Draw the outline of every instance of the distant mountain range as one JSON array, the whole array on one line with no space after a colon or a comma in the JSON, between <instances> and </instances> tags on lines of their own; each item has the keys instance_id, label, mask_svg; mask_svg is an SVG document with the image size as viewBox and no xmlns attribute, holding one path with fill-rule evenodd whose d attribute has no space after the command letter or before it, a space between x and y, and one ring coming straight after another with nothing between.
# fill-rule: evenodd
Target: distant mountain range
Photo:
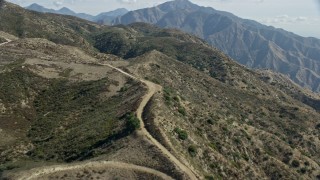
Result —
<instances>
[{"instance_id":1,"label":"distant mountain range","mask_svg":"<svg viewBox=\"0 0 320 180\"><path fill-rule=\"evenodd\" d=\"M99 23L100 24L109 24L118 16L120 16L125 14L129 11L128 10L124 8L120 8L113 11L108 12L104 12L99 14L95 16L89 14L83 13L77 13L65 7L62 8L58 10L50 9L44 7L38 4L34 3L27 7L26 8L26 9L43 13L52 13L56 14L69 15L81 18L87 20Z\"/></svg>"},{"instance_id":2,"label":"distant mountain range","mask_svg":"<svg viewBox=\"0 0 320 180\"><path fill-rule=\"evenodd\" d=\"M210 44L226 53L240 63L250 68L270 69L289 76L295 82L304 87L311 89L316 92L320 92L320 40L315 38L305 38L284 30L268 26L263 25L255 21L242 19L230 13L216 10L209 7L201 7L192 3L187 0L177 0L168 2L155 7L132 11L114 20L113 24L130 24L134 22L144 22L167 28L176 28L195 35L206 40Z\"/></svg>"}]
</instances>

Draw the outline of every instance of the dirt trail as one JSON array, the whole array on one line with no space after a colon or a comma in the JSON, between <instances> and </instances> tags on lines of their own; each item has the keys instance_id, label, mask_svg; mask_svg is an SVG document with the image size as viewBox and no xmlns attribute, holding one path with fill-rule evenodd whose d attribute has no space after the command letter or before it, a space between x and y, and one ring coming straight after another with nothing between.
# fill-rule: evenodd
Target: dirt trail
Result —
<instances>
[{"instance_id":1,"label":"dirt trail","mask_svg":"<svg viewBox=\"0 0 320 180\"><path fill-rule=\"evenodd\" d=\"M58 172L65 171L79 170L87 168L114 168L130 170L136 171L140 171L158 176L165 180L172 180L173 178L159 171L149 168L127 163L110 161L99 161L97 162L92 162L84 163L76 165L66 165L54 166L42 168L37 169L32 172L26 173L21 177L17 178L20 180L26 180L39 179L43 178L43 176Z\"/></svg>"},{"instance_id":2,"label":"dirt trail","mask_svg":"<svg viewBox=\"0 0 320 180\"><path fill-rule=\"evenodd\" d=\"M1 43L0 42L0 46L4 45L11 42L11 40L6 38L5 38L7 42Z\"/></svg>"},{"instance_id":3,"label":"dirt trail","mask_svg":"<svg viewBox=\"0 0 320 180\"><path fill-rule=\"evenodd\" d=\"M110 161L104 161L100 162L91 162L79 164L71 165L61 165L45 167L37 169L22 173L18 179L23 180L29 180L39 178L42 176L57 172L72 170L77 170L82 168L91 167L113 167L126 169L140 171L153 174L164 179L172 179L171 177L161 172L154 169L149 168L126 163ZM108 64L98 64L100 65L107 66L118 71L119 72L133 79L138 80L145 84L148 88L148 94L144 95L142 101L139 106L137 110L137 116L141 123L141 127L138 133L142 135L147 137L152 143L160 149L162 153L166 156L192 180L199 179L194 172L182 163L161 144L146 130L144 122L142 118L142 114L147 104L150 100L154 94L162 90L162 87L158 85L148 81L137 78L128 73L127 73L120 69L112 66Z\"/></svg>"},{"instance_id":4,"label":"dirt trail","mask_svg":"<svg viewBox=\"0 0 320 180\"><path fill-rule=\"evenodd\" d=\"M141 128L138 133L140 133L145 136L156 146L160 149L163 154L164 154L176 165L184 172L189 176L189 178L193 180L198 179L194 172L189 168L182 163L170 152L149 133L145 127L144 120L143 122L142 114L146 105L155 93L161 91L162 87L161 86L145 80L139 79L129 74L118 68L112 66L108 64L100 64L103 65L108 66L132 78L140 81L145 84L148 88L148 92L144 97L137 110L137 116L139 119L141 123Z\"/></svg>"}]
</instances>

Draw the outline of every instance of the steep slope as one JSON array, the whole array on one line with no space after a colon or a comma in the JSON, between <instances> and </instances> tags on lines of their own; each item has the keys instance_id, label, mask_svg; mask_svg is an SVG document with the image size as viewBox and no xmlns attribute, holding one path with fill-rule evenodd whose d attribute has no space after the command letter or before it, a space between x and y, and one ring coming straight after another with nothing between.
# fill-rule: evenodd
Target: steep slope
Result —
<instances>
[{"instance_id":1,"label":"steep slope","mask_svg":"<svg viewBox=\"0 0 320 180\"><path fill-rule=\"evenodd\" d=\"M199 70L204 72L212 77L230 85L254 92L260 93L255 88L255 82L246 81L246 77L238 76L239 70L245 68L236 63L216 49L211 47L202 40L194 36L171 29L162 29L155 26L143 23L136 23L128 26L118 26L112 27L100 34L94 35L93 39L95 48L105 53L117 55L127 59L136 57L152 50L157 50L173 58L190 65ZM310 95L311 93L298 87L299 86L285 76L274 73L270 71L265 71L259 70L255 76L259 77L259 81L262 80L280 89L294 98L305 103L317 110L320 110L319 101L319 96L315 95Z\"/></svg>"},{"instance_id":2,"label":"steep slope","mask_svg":"<svg viewBox=\"0 0 320 180\"><path fill-rule=\"evenodd\" d=\"M228 77L227 76L228 71L225 67L225 62L220 61L219 59L222 54L218 51L211 47L202 40L198 38L176 30L168 30L159 28L155 26L143 23L137 23L126 27L122 26L110 28L102 33L101 34L97 34L93 37L94 43L94 47L101 51L100 52L112 54L122 57L126 59L136 57L155 49L177 59L193 66L200 70L204 71L222 81L226 82ZM224 58L228 58L225 55Z\"/></svg>"},{"instance_id":3,"label":"steep slope","mask_svg":"<svg viewBox=\"0 0 320 180\"><path fill-rule=\"evenodd\" d=\"M173 148L176 155L187 159L188 163L208 178L237 179L255 178L260 179L277 179L281 178L290 179L313 179L319 176L319 134L318 123L319 113L307 106L269 85L264 83L254 74L239 70L237 75L253 83L255 88L254 92L224 84L159 52L152 52L132 60L130 71L160 84L164 89L162 94L157 94L149 105L149 111L145 115L145 120L148 125L148 129L166 145L166 139L170 140L166 147Z\"/></svg>"},{"instance_id":4,"label":"steep slope","mask_svg":"<svg viewBox=\"0 0 320 180\"><path fill-rule=\"evenodd\" d=\"M1 164L10 160L18 159L24 156L48 160L53 159L57 160L72 161L86 155L88 149L93 148L112 139L119 138L132 130L126 128L124 121L120 121L124 114L134 111L135 105L143 93L143 87L125 78L114 78L118 74L113 74L106 68L88 66L85 71L81 70L87 66L81 64L96 60L75 48L58 46L45 40L37 39L26 39L9 43L1 48L1 64L1 121L1 132L12 138L1 143L2 153L0 158ZM20 152L21 148L25 148L28 153ZM120 91L121 87L126 87L126 91ZM2 60L10 60L8 63ZM50 50L55 52L47 52Z\"/></svg>"},{"instance_id":5,"label":"steep slope","mask_svg":"<svg viewBox=\"0 0 320 180\"><path fill-rule=\"evenodd\" d=\"M301 178L312 179L319 175L319 163L318 159L319 143L319 115L318 111L320 99L311 92L307 93L285 77L268 72L257 72L251 71L235 63L229 58L196 37L173 30L166 30L142 23L138 23L128 26L117 26L95 37L95 46L103 52L115 54L126 58L131 62L128 68L131 72L161 85L164 89L162 94L157 94L149 105L149 111L145 112L147 128L168 148L172 148L176 154L184 159L199 172L209 177L233 179L254 178L286 178L295 179ZM306 101L302 99L307 98L311 101Z\"/></svg>"},{"instance_id":6,"label":"steep slope","mask_svg":"<svg viewBox=\"0 0 320 180\"><path fill-rule=\"evenodd\" d=\"M52 14L45 14L32 11L26 10L16 5L1 0L0 7L0 30L14 35L18 37L25 38L27 37L32 38L44 38L59 44L71 45L81 47L88 51L93 50L89 43L90 39L88 39L89 34L96 32L100 30L99 26L93 23L73 17L69 16L56 15Z\"/></svg>"},{"instance_id":7,"label":"steep slope","mask_svg":"<svg viewBox=\"0 0 320 180\"><path fill-rule=\"evenodd\" d=\"M270 69L288 76L294 81L300 85L320 93L320 72L319 68L320 60L320 40L313 38L305 38L283 30L274 28L269 26L265 26L254 21L239 18L229 13L216 10L212 8L202 7L196 5L186 0L177 0L162 4L156 7L138 10L130 12L121 17L117 18L113 24L129 24L135 22L143 22L155 24L161 27L177 28L195 35L206 40L210 44L224 52L240 63L250 68L265 68Z\"/></svg>"},{"instance_id":8,"label":"steep slope","mask_svg":"<svg viewBox=\"0 0 320 180\"><path fill-rule=\"evenodd\" d=\"M115 18L119 16L121 16L127 13L128 12L130 12L126 9L124 8L120 8L109 12L104 12L99 14L94 17L93 17L92 21L96 22L100 24L110 25Z\"/></svg>"}]
</instances>

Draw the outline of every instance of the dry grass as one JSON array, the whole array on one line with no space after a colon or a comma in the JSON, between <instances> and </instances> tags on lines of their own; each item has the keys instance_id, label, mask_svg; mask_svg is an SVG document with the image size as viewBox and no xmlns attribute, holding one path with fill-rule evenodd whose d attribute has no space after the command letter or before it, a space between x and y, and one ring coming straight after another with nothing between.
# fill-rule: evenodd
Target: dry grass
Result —
<instances>
[{"instance_id":1,"label":"dry grass","mask_svg":"<svg viewBox=\"0 0 320 180\"><path fill-rule=\"evenodd\" d=\"M155 96L151 107L148 121L156 121L150 124L156 126L150 128L162 143L166 138L170 140L169 144L175 151L177 155L185 159L203 174L217 178L239 179L252 177L261 178L294 178L298 177L307 178L312 178L319 174L318 154L315 147L319 146L319 132L315 129L319 115L315 110L287 95L280 90L259 80L259 76L253 73L239 69L233 73L238 73L235 82L242 81L243 76L250 84L254 84L254 88L242 88L235 83L225 84L162 54L157 52L153 52L131 61L130 71L157 82L164 87L170 88L172 93L176 95L177 99L169 99L169 101L179 101L186 110L186 116L181 115L177 106L168 104L165 91L162 95ZM185 129L188 135L188 140L181 140L175 132L175 128ZM301 163L299 167L294 167L290 164L296 159ZM188 150L191 146L197 149L196 153L191 154ZM308 166L300 162L306 162Z\"/></svg>"}]
</instances>

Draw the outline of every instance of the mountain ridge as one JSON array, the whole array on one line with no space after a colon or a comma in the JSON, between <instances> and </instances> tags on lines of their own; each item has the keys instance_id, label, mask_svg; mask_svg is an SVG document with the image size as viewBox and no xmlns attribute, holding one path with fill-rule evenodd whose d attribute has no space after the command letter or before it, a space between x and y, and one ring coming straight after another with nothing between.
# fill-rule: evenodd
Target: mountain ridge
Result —
<instances>
[{"instance_id":1,"label":"mountain ridge","mask_svg":"<svg viewBox=\"0 0 320 180\"><path fill-rule=\"evenodd\" d=\"M66 15L75 16L83 19L90 20L94 17L93 16L88 14L82 13L77 13L66 7L63 7L57 10L53 9L49 9L36 3L34 3L30 5L24 8L26 8L26 9L43 13L50 13Z\"/></svg>"},{"instance_id":2,"label":"mountain ridge","mask_svg":"<svg viewBox=\"0 0 320 180\"><path fill-rule=\"evenodd\" d=\"M320 92L320 40L312 37L305 38L287 31L269 26L263 25L255 21L240 18L230 13L216 10L212 8L198 6L188 1L170 1L155 7L132 11L114 20L112 24L130 24L134 22L144 22L154 24L161 27L168 28L176 28L195 35L206 40L210 44L224 52L240 63L250 68L265 69L270 69L288 76L297 83L316 92Z\"/></svg>"},{"instance_id":3,"label":"mountain ridge","mask_svg":"<svg viewBox=\"0 0 320 180\"><path fill-rule=\"evenodd\" d=\"M77 13L70 9L66 7L63 7L57 10L53 9L49 9L36 3L34 3L30 5L24 8L26 8L26 9L38 12L45 13L50 13L66 15L74 16L76 17L90 21L96 22L100 24L110 24L112 20L118 16L124 15L125 13L129 12L128 10L124 8L120 8L113 10L109 12L104 12L100 13L97 15L96 16L84 13Z\"/></svg>"}]
</instances>

